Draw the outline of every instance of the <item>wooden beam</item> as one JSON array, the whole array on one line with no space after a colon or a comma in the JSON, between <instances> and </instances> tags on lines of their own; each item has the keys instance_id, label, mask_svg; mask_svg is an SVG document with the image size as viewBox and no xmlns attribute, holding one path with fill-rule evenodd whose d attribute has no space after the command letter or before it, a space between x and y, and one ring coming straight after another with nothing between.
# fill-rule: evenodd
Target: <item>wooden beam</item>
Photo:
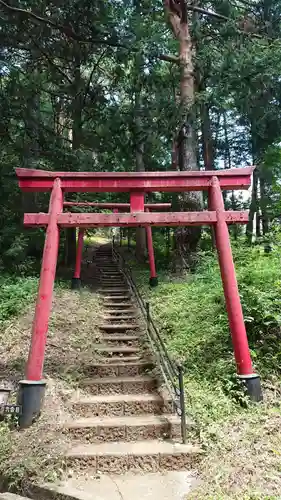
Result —
<instances>
[{"instance_id":1,"label":"wooden beam","mask_svg":"<svg viewBox=\"0 0 281 500\"><path fill-rule=\"evenodd\" d=\"M48 191L52 189L54 179L58 176L61 180L61 185L64 192L129 192L133 191L154 192L171 192L208 190L211 184L212 177L216 176L219 180L221 188L229 190L236 189L248 189L251 184L251 177L254 167L248 167L240 169L232 169L213 171L191 171L181 172L177 171L165 172L55 172L27 169L16 169L16 173L19 180L19 185L22 190L27 192Z\"/></svg>"},{"instance_id":2,"label":"wooden beam","mask_svg":"<svg viewBox=\"0 0 281 500\"><path fill-rule=\"evenodd\" d=\"M146 193L137 191L138 192L131 191L130 194L130 212L133 213L140 212L144 212L144 204L145 194Z\"/></svg>"},{"instance_id":3,"label":"wooden beam","mask_svg":"<svg viewBox=\"0 0 281 500\"><path fill-rule=\"evenodd\" d=\"M62 227L82 227L86 228L97 227L135 227L151 225L156 226L181 226L198 225L196 226L215 224L217 220L217 214L213 211L204 211L202 212L182 212L168 213L164 212L154 213L115 213L111 214L83 213L76 214L72 213L64 213L58 215L58 224ZM49 215L42 213L36 214L27 212L24 216L24 225L29 227L38 226L45 227L48 223ZM248 222L248 211L226 211L225 214L227 224L236 223L244 224Z\"/></svg>"},{"instance_id":4,"label":"wooden beam","mask_svg":"<svg viewBox=\"0 0 281 500\"><path fill-rule=\"evenodd\" d=\"M102 209L107 209L112 210L117 209L120 211L125 211L125 212L130 210L130 203L118 203L96 202L67 202L67 201L63 203L65 207L77 206L78 207L90 207ZM167 209L167 210L171 208L171 203L148 203L144 205L144 209L155 210L163 210Z\"/></svg>"}]
</instances>

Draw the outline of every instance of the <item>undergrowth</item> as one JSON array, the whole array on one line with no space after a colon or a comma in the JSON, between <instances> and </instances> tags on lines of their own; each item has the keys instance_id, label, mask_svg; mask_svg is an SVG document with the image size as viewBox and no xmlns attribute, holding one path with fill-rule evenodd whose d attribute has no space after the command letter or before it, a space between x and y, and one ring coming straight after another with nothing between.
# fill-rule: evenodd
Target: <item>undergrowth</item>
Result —
<instances>
[{"instance_id":1,"label":"undergrowth","mask_svg":"<svg viewBox=\"0 0 281 500\"><path fill-rule=\"evenodd\" d=\"M196 273L188 273L183 277L176 276L165 270L162 257L163 251L159 254L156 244L156 260L160 261L159 286L153 290L148 287L149 267L137 264L132 254L128 254L128 259L143 296L150 301L152 314L171 355L185 366L186 405L188 413L197 425L197 436L207 453L201 468L203 484L196 492L193 498L212 498L217 499L234 498L247 500L260 498L277 499L281 487L280 474L281 463L279 450L281 446L280 416L279 403L280 399L281 349L280 247L276 244L271 254L264 253L264 247L260 245L250 248L241 241L233 245L233 251L241 300L244 313L252 359L256 370L262 377L265 400L263 405L251 405L237 380L236 371L218 263L215 253L208 251L199 253Z\"/></svg>"},{"instance_id":2,"label":"undergrowth","mask_svg":"<svg viewBox=\"0 0 281 500\"><path fill-rule=\"evenodd\" d=\"M22 313L22 311L33 298L36 292L38 284L38 279L31 277L21 277L11 276L6 274L0 277L0 326L7 320L12 317Z\"/></svg>"}]
</instances>

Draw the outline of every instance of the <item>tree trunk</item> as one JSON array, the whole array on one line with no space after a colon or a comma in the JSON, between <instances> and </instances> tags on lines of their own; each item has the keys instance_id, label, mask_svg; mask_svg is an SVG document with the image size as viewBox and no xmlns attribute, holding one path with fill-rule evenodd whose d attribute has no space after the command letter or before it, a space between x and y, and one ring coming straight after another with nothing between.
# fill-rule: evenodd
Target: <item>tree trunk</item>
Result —
<instances>
[{"instance_id":1,"label":"tree trunk","mask_svg":"<svg viewBox=\"0 0 281 500\"><path fill-rule=\"evenodd\" d=\"M258 173L257 169L255 169L253 175L253 179L252 192L250 208L249 213L249 220L247 224L246 233L248 243L251 244L252 242L253 233L254 229L254 217L257 212L258 208L257 192L258 184Z\"/></svg>"},{"instance_id":2,"label":"tree trunk","mask_svg":"<svg viewBox=\"0 0 281 500\"><path fill-rule=\"evenodd\" d=\"M72 111L72 150L74 151L79 149L81 145L82 135L82 102L81 83L82 85L81 71L80 48L77 42L75 51L74 62L74 70ZM67 266L74 266L76 258L76 228L70 228L66 230L66 253L65 260Z\"/></svg>"},{"instance_id":3,"label":"tree trunk","mask_svg":"<svg viewBox=\"0 0 281 500\"><path fill-rule=\"evenodd\" d=\"M266 183L261 173L260 178L260 205L261 215L262 229L263 235L267 234L269 231L269 223L267 209L267 204L266 187Z\"/></svg>"},{"instance_id":4,"label":"tree trunk","mask_svg":"<svg viewBox=\"0 0 281 500\"><path fill-rule=\"evenodd\" d=\"M26 71L30 74L29 76L32 86L29 90L26 101L25 114L25 131L22 164L23 168L38 168L38 163L40 155L39 140L39 130L41 113L40 110L40 98L41 98L39 89L40 71L40 62L36 53L32 52L30 61L26 64ZM38 202L38 193L27 192L22 194L22 205L23 213L34 212L39 212ZM27 255L34 256L40 256L37 239L31 236L28 241Z\"/></svg>"},{"instance_id":5,"label":"tree trunk","mask_svg":"<svg viewBox=\"0 0 281 500\"><path fill-rule=\"evenodd\" d=\"M136 116L136 127L137 131L136 138L136 171L139 172L145 171L143 156L144 152L144 144L138 140L138 135L140 138L141 128L141 121L139 117L140 116ZM146 232L145 228L141 227L142 228L136 228L136 257L139 262L144 262L146 255ZM137 95L136 100L137 102Z\"/></svg>"},{"instance_id":6,"label":"tree trunk","mask_svg":"<svg viewBox=\"0 0 281 500\"><path fill-rule=\"evenodd\" d=\"M205 102L201 106L201 123L202 141L203 157L205 170L214 170L214 151L212 135L211 127L210 112L209 107Z\"/></svg>"},{"instance_id":7,"label":"tree trunk","mask_svg":"<svg viewBox=\"0 0 281 500\"><path fill-rule=\"evenodd\" d=\"M40 73L40 63L36 53L32 52L31 59L27 64L26 69L29 74L30 72L30 79L32 83L32 87L29 92L26 103L25 126L25 130L26 132L24 142L22 164L23 168L38 168L39 152L39 133L40 111L40 94L38 90L39 85L38 80ZM24 212L37 212L38 208L36 203L37 199L37 193L23 193L23 206ZM30 243L32 246L32 241Z\"/></svg>"},{"instance_id":8,"label":"tree trunk","mask_svg":"<svg viewBox=\"0 0 281 500\"><path fill-rule=\"evenodd\" d=\"M144 158L144 137L142 123L142 85L143 63L143 56L139 51L135 56L135 128L134 138L135 150L135 165L137 173L145 171ZM146 257L146 229L142 227L140 228L136 228L136 257L139 262L144 262ZM134 3L136 15L139 20L141 11L140 0L135 0Z\"/></svg>"},{"instance_id":9,"label":"tree trunk","mask_svg":"<svg viewBox=\"0 0 281 500\"><path fill-rule=\"evenodd\" d=\"M179 56L181 73L180 84L181 107L180 126L180 130L178 144L178 162L180 170L199 170L199 165L197 160L196 145L195 119L194 102L194 70L192 58L192 43L188 23L187 9L184 0L176 4L172 1L168 0L164 0L165 9L175 37L179 43ZM201 227L176 228L175 235L177 253L176 257L180 258L182 267L186 265L186 255L190 255L196 251L201 235ZM182 208L186 211L197 211L202 209L203 200L201 192L190 192L181 194Z\"/></svg>"},{"instance_id":10,"label":"tree trunk","mask_svg":"<svg viewBox=\"0 0 281 500\"><path fill-rule=\"evenodd\" d=\"M257 237L261 237L261 226L260 221L262 224L262 231L263 235L267 234L269 230L269 221L267 209L266 184L261 167L261 161L263 153L267 146L264 142L263 138L258 134L252 125L252 151L253 163L255 164L256 168L253 175L253 180L252 197L250 206L249 219L246 232L248 243L252 242L252 237L254 229L254 218L256 212L256 226L255 230Z\"/></svg>"}]
</instances>

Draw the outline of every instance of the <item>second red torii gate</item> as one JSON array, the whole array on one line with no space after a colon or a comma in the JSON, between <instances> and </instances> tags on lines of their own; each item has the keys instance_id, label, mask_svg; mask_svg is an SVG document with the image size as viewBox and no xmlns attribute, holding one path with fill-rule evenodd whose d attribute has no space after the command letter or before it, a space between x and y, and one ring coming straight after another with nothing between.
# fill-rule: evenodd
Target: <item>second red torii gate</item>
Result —
<instances>
[{"instance_id":1,"label":"second red torii gate","mask_svg":"<svg viewBox=\"0 0 281 500\"><path fill-rule=\"evenodd\" d=\"M63 206L66 207L91 207L99 209L104 209L113 210L114 213L125 212L130 210L130 203L90 202L71 202L64 201ZM79 227L77 243L77 248L74 275L72 279L72 289L79 289L81 284L81 280L80 278L84 236L85 228ZM156 270L154 251L151 225L146 225L146 234L150 273L150 278L149 282L151 286L157 286L158 280ZM171 209L171 203L147 203L143 206L146 212L157 210Z\"/></svg>"},{"instance_id":2,"label":"second red torii gate","mask_svg":"<svg viewBox=\"0 0 281 500\"><path fill-rule=\"evenodd\" d=\"M42 378L45 352L46 338L51 307L54 281L58 255L59 231L60 227L84 227L115 226L134 227L145 226L213 225L223 286L238 375L245 383L248 393L253 400L258 401L262 400L260 378L253 370L235 272L227 224L232 223L247 223L248 213L244 211L240 212L225 211L222 193L222 189L248 189L251 183L251 177L254 167L219 171L185 172L141 172L131 173L121 172L115 173L93 172L53 172L38 170L16 169L21 190L29 192L51 191L49 210L48 214L25 214L23 223L27 226L47 226L38 295L32 331L31 344L26 369L26 380L21 382L21 400L26 402L23 406L23 425L30 425L35 415L40 411L42 394L46 383ZM85 214L63 213L63 196L65 192L130 192L130 213L106 214ZM160 191L170 192L191 191L197 190L209 191L209 210L201 212L155 213L145 213L144 193Z\"/></svg>"}]
</instances>

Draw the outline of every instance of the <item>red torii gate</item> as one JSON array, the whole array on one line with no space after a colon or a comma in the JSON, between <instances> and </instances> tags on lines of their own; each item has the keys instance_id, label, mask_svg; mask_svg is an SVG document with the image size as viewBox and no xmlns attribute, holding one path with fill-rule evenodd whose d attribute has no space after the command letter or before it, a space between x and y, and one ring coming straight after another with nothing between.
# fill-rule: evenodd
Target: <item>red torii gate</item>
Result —
<instances>
[{"instance_id":1,"label":"red torii gate","mask_svg":"<svg viewBox=\"0 0 281 500\"><path fill-rule=\"evenodd\" d=\"M20 382L20 401L23 407L22 425L30 425L40 410L46 382L42 378L46 340L58 254L60 227L74 227L85 228L105 226L128 227L206 225L213 225L214 229L226 304L238 375L244 382L250 397L256 401L260 401L262 396L259 376L253 370L235 272L227 224L232 223L246 223L248 219L248 212L225 211L222 190L249 189L254 166L241 169L232 169L220 171L164 172L136 172L132 173L120 172L55 172L27 169L16 169L20 188L27 192L51 191L49 213L24 214L24 226L47 226L38 295L32 331L32 339L26 369L26 380ZM63 195L67 192L130 192L130 213L63 213ZM199 190L209 191L209 210L200 212L157 213L145 212L144 193L160 191L167 192L196 191Z\"/></svg>"},{"instance_id":2,"label":"red torii gate","mask_svg":"<svg viewBox=\"0 0 281 500\"><path fill-rule=\"evenodd\" d=\"M101 209L106 209L113 210L114 213L125 212L130 210L130 203L90 202L69 202L65 201L63 204L64 207L71 207L75 206L80 207L91 207ZM76 258L74 275L72 279L72 289L79 289L81 284L80 273L81 275L81 266L83 247L84 234L85 230L81 227L78 234ZM146 228L146 232L147 246L150 270L150 281L149 279L150 286L157 286L158 280L156 270L153 242L151 226L147 225ZM160 210L171 209L171 203L146 203L144 206L145 211Z\"/></svg>"}]
</instances>

